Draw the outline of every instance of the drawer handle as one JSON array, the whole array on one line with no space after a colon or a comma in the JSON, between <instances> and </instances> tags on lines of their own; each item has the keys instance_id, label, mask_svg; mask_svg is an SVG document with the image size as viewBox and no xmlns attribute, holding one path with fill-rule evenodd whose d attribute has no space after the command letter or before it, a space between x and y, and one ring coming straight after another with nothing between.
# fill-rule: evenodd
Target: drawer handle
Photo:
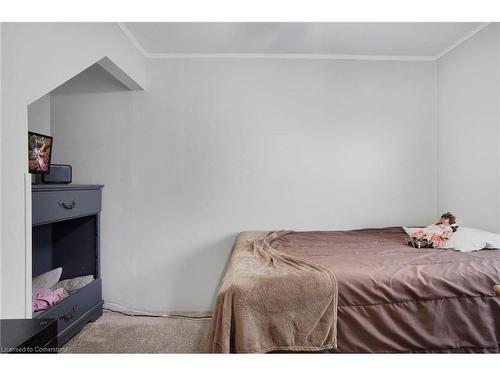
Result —
<instances>
[{"instance_id":1,"label":"drawer handle","mask_svg":"<svg viewBox=\"0 0 500 375\"><path fill-rule=\"evenodd\" d=\"M59 319L69 320L73 318L76 312L78 305L74 305L70 312L66 314L59 317Z\"/></svg>"},{"instance_id":2,"label":"drawer handle","mask_svg":"<svg viewBox=\"0 0 500 375\"><path fill-rule=\"evenodd\" d=\"M72 202L68 204L62 201L58 201L60 202L58 204L62 207L66 209L72 209L76 207L76 202L74 199Z\"/></svg>"}]
</instances>

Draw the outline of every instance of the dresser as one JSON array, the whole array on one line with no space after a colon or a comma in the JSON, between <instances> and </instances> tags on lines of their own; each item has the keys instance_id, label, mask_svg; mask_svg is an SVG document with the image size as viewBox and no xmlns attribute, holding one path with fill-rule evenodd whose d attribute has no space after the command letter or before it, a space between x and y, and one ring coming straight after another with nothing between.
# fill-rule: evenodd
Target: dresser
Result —
<instances>
[{"instance_id":1,"label":"dresser","mask_svg":"<svg viewBox=\"0 0 500 375\"><path fill-rule=\"evenodd\" d=\"M61 280L70 279L80 276L94 275L94 279L91 283L76 291L49 309L33 315L38 319L48 319L52 318L57 320L57 346L61 347L73 336L81 330L86 323L94 321L102 315L102 283L100 275L100 224L101 198L103 185L67 185L41 184L32 186L32 275L36 276L58 267L62 267Z\"/></svg>"}]
</instances>

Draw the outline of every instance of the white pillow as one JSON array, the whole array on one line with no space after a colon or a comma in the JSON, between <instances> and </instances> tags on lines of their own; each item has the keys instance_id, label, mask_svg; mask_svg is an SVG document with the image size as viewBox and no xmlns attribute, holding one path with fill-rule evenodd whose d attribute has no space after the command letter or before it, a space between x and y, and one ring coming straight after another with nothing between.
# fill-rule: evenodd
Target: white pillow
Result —
<instances>
[{"instance_id":1,"label":"white pillow","mask_svg":"<svg viewBox=\"0 0 500 375\"><path fill-rule=\"evenodd\" d=\"M452 249L464 252L469 252L484 249L500 249L500 234L489 232L482 230L473 228L459 227L446 242L444 249ZM423 228L409 228L403 227L406 233L411 236L415 232Z\"/></svg>"},{"instance_id":2,"label":"white pillow","mask_svg":"<svg viewBox=\"0 0 500 375\"><path fill-rule=\"evenodd\" d=\"M491 233L476 229L473 228L459 227L456 232L451 235L450 239L447 240L445 245L443 248L447 249L451 249L458 250L463 252L467 252L480 250L486 248L488 244L487 240Z\"/></svg>"},{"instance_id":3,"label":"white pillow","mask_svg":"<svg viewBox=\"0 0 500 375\"><path fill-rule=\"evenodd\" d=\"M49 289L53 287L59 280L61 276L62 272L62 267L57 268L32 278L32 290L43 288Z\"/></svg>"},{"instance_id":4,"label":"white pillow","mask_svg":"<svg viewBox=\"0 0 500 375\"><path fill-rule=\"evenodd\" d=\"M484 231L487 236L486 243L487 241L487 245L486 248L489 249L500 249L500 234L497 233Z\"/></svg>"},{"instance_id":5,"label":"white pillow","mask_svg":"<svg viewBox=\"0 0 500 375\"><path fill-rule=\"evenodd\" d=\"M68 293L72 293L78 290L91 283L94 279L93 275L87 275L89 276L84 276L78 277L71 279L67 279L60 281L56 284L54 285L53 289L62 288L64 288Z\"/></svg>"}]
</instances>

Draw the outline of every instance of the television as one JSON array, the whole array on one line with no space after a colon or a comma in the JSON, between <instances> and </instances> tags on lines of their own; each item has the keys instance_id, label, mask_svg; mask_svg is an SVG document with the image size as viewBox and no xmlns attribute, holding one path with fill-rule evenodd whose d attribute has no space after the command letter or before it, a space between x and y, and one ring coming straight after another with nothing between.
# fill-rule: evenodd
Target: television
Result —
<instances>
[{"instance_id":1,"label":"television","mask_svg":"<svg viewBox=\"0 0 500 375\"><path fill-rule=\"evenodd\" d=\"M36 174L46 174L50 172L50 168L51 158L53 143L53 138L50 136L32 132L28 132L28 161L29 173Z\"/></svg>"}]
</instances>

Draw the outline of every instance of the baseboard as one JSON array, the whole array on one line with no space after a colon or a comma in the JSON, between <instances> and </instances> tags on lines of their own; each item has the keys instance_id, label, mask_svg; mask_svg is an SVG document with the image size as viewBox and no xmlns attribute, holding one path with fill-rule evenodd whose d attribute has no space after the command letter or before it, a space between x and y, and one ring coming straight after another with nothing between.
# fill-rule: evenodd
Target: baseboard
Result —
<instances>
[{"instance_id":1,"label":"baseboard","mask_svg":"<svg viewBox=\"0 0 500 375\"><path fill-rule=\"evenodd\" d=\"M104 302L103 308L112 311L118 312L129 315L151 316L154 317L176 317L199 318L208 318L212 316L213 311L150 311L138 310L127 307L120 304L109 302Z\"/></svg>"}]
</instances>

